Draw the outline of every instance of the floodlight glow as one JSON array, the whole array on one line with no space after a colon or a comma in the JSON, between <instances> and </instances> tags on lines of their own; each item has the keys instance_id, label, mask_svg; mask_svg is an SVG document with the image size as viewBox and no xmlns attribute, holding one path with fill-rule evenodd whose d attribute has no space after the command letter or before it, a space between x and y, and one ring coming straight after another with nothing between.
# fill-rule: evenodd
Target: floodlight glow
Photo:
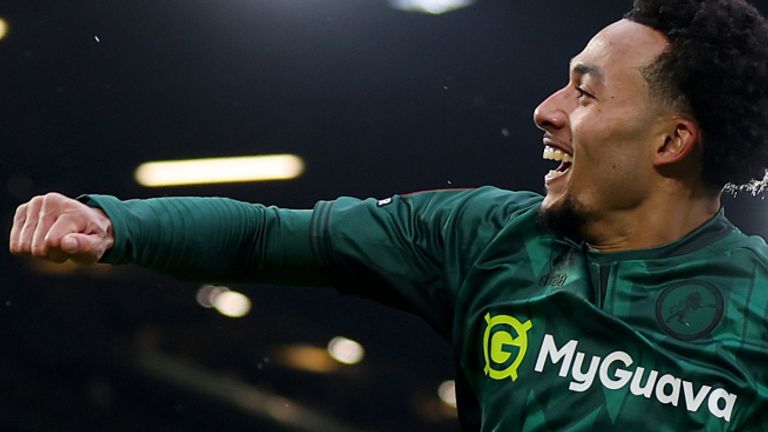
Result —
<instances>
[{"instance_id":1,"label":"floodlight glow","mask_svg":"<svg viewBox=\"0 0 768 432\"><path fill-rule=\"evenodd\" d=\"M198 303L202 306L206 308L214 308L215 303L218 296L225 292L229 291L229 288L221 286L209 285L203 285L198 291L196 295L196 299Z\"/></svg>"},{"instance_id":2,"label":"floodlight glow","mask_svg":"<svg viewBox=\"0 0 768 432\"><path fill-rule=\"evenodd\" d=\"M247 296L235 291L225 291L216 296L213 302L213 305L219 313L228 317L235 318L239 318L248 314L251 308L251 302Z\"/></svg>"},{"instance_id":3,"label":"floodlight glow","mask_svg":"<svg viewBox=\"0 0 768 432\"><path fill-rule=\"evenodd\" d=\"M418 12L436 15L446 13L472 5L475 0L390 0L390 5L396 9L412 12Z\"/></svg>"},{"instance_id":4,"label":"floodlight glow","mask_svg":"<svg viewBox=\"0 0 768 432\"><path fill-rule=\"evenodd\" d=\"M364 358L364 348L358 342L342 337L335 337L328 343L328 352L332 358L341 363L351 365L359 363Z\"/></svg>"},{"instance_id":5,"label":"floodlight glow","mask_svg":"<svg viewBox=\"0 0 768 432\"><path fill-rule=\"evenodd\" d=\"M7 34L8 32L9 26L6 20L2 18L0 18L0 40L4 38Z\"/></svg>"},{"instance_id":6,"label":"floodlight glow","mask_svg":"<svg viewBox=\"0 0 768 432\"><path fill-rule=\"evenodd\" d=\"M447 405L456 408L457 404L455 388L455 381L449 380L444 382L439 386L438 391L438 395L441 401Z\"/></svg>"},{"instance_id":7,"label":"floodlight glow","mask_svg":"<svg viewBox=\"0 0 768 432\"><path fill-rule=\"evenodd\" d=\"M297 344L280 348L273 353L273 356L277 362L283 366L314 373L331 373L336 371L342 366L329 356L328 352L321 348L304 344Z\"/></svg>"},{"instance_id":8,"label":"floodlight glow","mask_svg":"<svg viewBox=\"0 0 768 432\"><path fill-rule=\"evenodd\" d=\"M304 162L299 156L288 154L278 154L274 155L233 157L223 158L209 158L171 161L154 161L141 164L135 171L135 178L139 184L149 187L223 183L293 179L301 175L304 169Z\"/></svg>"}]
</instances>

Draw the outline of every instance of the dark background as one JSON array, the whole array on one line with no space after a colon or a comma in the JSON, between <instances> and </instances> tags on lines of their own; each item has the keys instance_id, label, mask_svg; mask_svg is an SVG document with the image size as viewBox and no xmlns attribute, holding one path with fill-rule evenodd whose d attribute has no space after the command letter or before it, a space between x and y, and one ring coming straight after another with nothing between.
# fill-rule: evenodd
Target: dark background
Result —
<instances>
[{"instance_id":1,"label":"dark background","mask_svg":"<svg viewBox=\"0 0 768 432\"><path fill-rule=\"evenodd\" d=\"M436 17L391 9L386 0L54 1L4 0L0 8L11 29L0 43L1 110L0 221L6 240L15 207L35 195L54 190L72 196L88 192L135 198L165 195L218 195L300 209L340 195L386 197L398 192L491 184L506 188L540 191L548 164L541 160L541 135L530 120L535 105L566 82L568 62L602 26L617 19L631 6L626 0L479 1L471 7ZM437 401L436 386L453 376L450 346L417 318L329 290L248 285L234 287L250 296L254 308L247 317L231 320L195 302L198 285L180 282L132 267L80 268L48 266L0 253L0 430L119 430L341 430L340 423L365 431L457 431L453 411ZM154 189L141 188L132 178L135 167L146 160L293 152L307 161L306 174L295 181ZM322 347L336 334L351 337L367 347L364 363L325 376L281 367L270 355L275 346L300 343ZM740 197L724 199L727 215L747 233L766 235L764 198ZM300 406L334 419L336 427L301 417ZM265 416L258 394L275 398L280 408ZM169 370L202 372L171 380ZM306 428L289 427L292 417ZM189 383L210 383L203 391ZM211 389L223 389L225 396L216 396ZM753 2L765 13L766 2Z\"/></svg>"}]
</instances>

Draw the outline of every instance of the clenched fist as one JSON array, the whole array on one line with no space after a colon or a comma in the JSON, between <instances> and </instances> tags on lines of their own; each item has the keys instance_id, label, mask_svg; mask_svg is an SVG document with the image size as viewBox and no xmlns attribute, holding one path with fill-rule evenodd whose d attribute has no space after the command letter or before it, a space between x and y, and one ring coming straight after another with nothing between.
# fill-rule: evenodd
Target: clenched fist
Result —
<instances>
[{"instance_id":1,"label":"clenched fist","mask_svg":"<svg viewBox=\"0 0 768 432\"><path fill-rule=\"evenodd\" d=\"M16 212L10 236L10 251L14 254L38 257L59 263L70 259L79 263L96 263L114 243L111 220L99 209L93 208L58 193L47 193L49 194L34 197L28 202L19 206Z\"/></svg>"}]
</instances>

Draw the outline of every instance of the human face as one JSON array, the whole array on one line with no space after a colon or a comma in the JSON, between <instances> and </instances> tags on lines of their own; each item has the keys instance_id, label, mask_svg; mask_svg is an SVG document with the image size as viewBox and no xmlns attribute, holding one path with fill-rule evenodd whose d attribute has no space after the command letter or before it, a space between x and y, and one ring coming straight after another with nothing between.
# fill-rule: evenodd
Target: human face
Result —
<instances>
[{"instance_id":1,"label":"human face","mask_svg":"<svg viewBox=\"0 0 768 432\"><path fill-rule=\"evenodd\" d=\"M662 103L652 96L647 82L642 74L642 68L653 63L669 44L664 35L649 27L626 20L621 20L601 30L571 62L569 83L550 96L535 109L534 118L536 125L544 131L544 158L563 161L559 167L545 176L546 196L542 204L542 213L545 217L558 212L571 213L576 212L586 223L599 221L612 212L632 210L641 204L652 190L654 174L653 157L659 143L665 139L660 120L663 113Z\"/></svg>"}]
</instances>

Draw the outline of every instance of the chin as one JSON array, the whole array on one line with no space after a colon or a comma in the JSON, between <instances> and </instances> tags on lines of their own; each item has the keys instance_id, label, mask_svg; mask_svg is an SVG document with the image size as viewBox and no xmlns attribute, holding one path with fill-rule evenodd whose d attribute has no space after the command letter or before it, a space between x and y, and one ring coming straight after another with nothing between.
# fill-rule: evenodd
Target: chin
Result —
<instances>
[{"instance_id":1,"label":"chin","mask_svg":"<svg viewBox=\"0 0 768 432\"><path fill-rule=\"evenodd\" d=\"M575 239L582 239L586 220L586 212L583 206L579 202L569 195L553 198L547 195L542 203L539 212L539 221L545 226L561 235Z\"/></svg>"}]
</instances>

